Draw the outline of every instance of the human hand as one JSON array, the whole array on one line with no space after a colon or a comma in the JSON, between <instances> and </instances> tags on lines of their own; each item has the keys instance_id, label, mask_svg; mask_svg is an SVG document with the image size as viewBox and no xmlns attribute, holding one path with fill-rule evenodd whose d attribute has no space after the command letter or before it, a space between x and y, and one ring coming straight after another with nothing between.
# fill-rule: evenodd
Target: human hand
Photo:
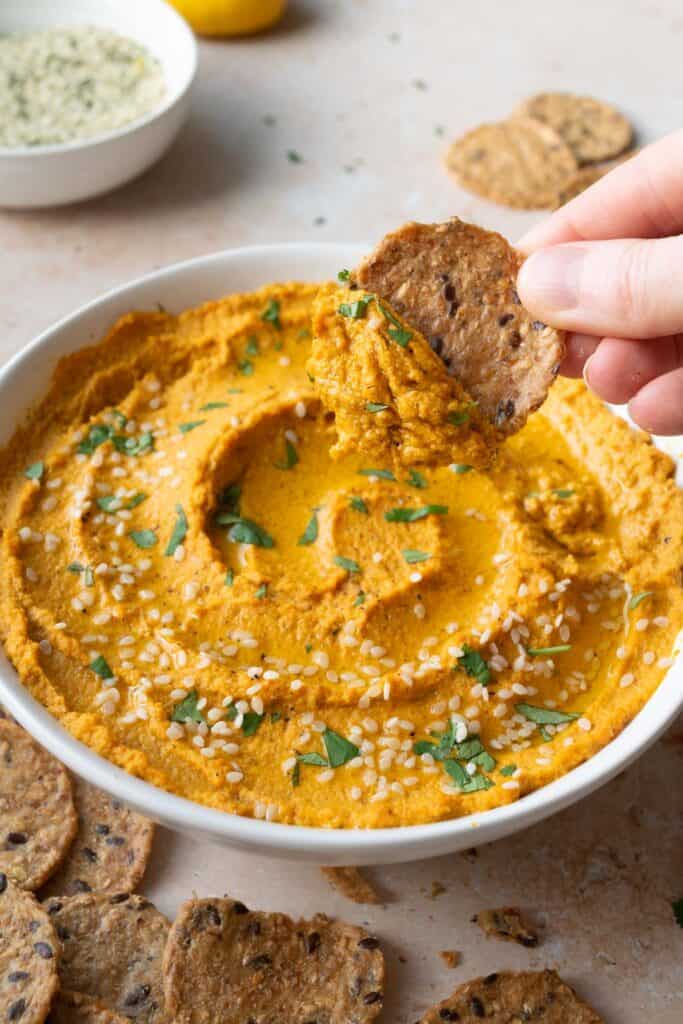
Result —
<instances>
[{"instance_id":1,"label":"human hand","mask_svg":"<svg viewBox=\"0 0 683 1024\"><path fill-rule=\"evenodd\" d=\"M518 291L523 304L540 320L569 331L567 354L560 371L567 376L583 376L590 387L604 400L617 404L628 403L630 415L639 426L652 433L669 435L683 432L683 130L662 139L619 166L522 238L517 248L530 254L519 272Z\"/></svg>"}]
</instances>

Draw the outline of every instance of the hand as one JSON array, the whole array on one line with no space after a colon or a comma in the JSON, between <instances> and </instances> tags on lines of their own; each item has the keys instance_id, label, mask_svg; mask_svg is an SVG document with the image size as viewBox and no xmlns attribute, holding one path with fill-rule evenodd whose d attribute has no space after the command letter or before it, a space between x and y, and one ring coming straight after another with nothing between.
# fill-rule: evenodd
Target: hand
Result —
<instances>
[{"instance_id":1,"label":"hand","mask_svg":"<svg viewBox=\"0 0 683 1024\"><path fill-rule=\"evenodd\" d=\"M618 404L627 403L632 420L648 432L667 435L683 433L683 168L683 131L667 136L618 167L525 236L517 247L530 254L519 273L518 290L523 303L538 319L569 331L568 348L561 370L567 377L583 374L587 384L604 400Z\"/></svg>"}]
</instances>

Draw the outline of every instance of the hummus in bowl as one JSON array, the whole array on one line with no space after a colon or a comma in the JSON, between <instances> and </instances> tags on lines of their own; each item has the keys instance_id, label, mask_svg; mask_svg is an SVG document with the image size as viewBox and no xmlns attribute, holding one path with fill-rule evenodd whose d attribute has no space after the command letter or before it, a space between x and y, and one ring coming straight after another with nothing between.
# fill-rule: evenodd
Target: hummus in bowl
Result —
<instances>
[{"instance_id":1,"label":"hummus in bowl","mask_svg":"<svg viewBox=\"0 0 683 1024\"><path fill-rule=\"evenodd\" d=\"M274 284L248 291L226 272L226 297L201 306L199 286L182 311L115 315L140 304L139 294L120 295L90 323L93 345L63 355L43 396L0 456L3 543L0 603L4 649L26 689L74 738L130 775L172 795L164 807L184 808L181 822L168 810L153 808L136 784L127 797L156 817L188 826L192 811L198 829L236 834L251 824L278 831L275 847L287 847L284 834L365 829L440 835L441 846L422 845L421 855L473 843L470 827L497 816L506 832L526 803L533 819L542 816L544 791L564 803L572 798L567 774L607 746L638 713L668 674L683 616L679 573L683 556L683 500L673 478L674 462L573 382L560 381L520 433L504 442L491 466L373 463L366 447L330 455L337 434L310 374L312 284ZM2 692L12 711L44 741L54 734L13 683ZM329 253L316 277L330 278L344 264ZM633 741L604 771L614 772L636 750ZM647 736L649 740L676 710L668 704Z\"/></svg>"}]
</instances>

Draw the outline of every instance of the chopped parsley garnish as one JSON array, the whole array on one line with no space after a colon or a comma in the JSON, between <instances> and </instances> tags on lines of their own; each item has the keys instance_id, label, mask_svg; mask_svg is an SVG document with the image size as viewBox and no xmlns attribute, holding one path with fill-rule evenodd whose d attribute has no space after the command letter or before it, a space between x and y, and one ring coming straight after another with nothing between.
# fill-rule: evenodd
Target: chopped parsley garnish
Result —
<instances>
[{"instance_id":1,"label":"chopped parsley garnish","mask_svg":"<svg viewBox=\"0 0 683 1024\"><path fill-rule=\"evenodd\" d=\"M298 760L292 770L290 774L291 783L293 787L299 787L301 779L300 766Z\"/></svg>"},{"instance_id":2,"label":"chopped parsley garnish","mask_svg":"<svg viewBox=\"0 0 683 1024\"><path fill-rule=\"evenodd\" d=\"M428 486L428 481L421 473L414 469L410 469L409 476L406 482L411 486L418 489L426 489Z\"/></svg>"},{"instance_id":3,"label":"chopped parsley garnish","mask_svg":"<svg viewBox=\"0 0 683 1024\"><path fill-rule=\"evenodd\" d=\"M432 514L437 515L444 515L448 514L448 506L431 504L417 508L399 507L391 509L386 512L384 517L386 521L408 523L415 522L425 518Z\"/></svg>"},{"instance_id":4,"label":"chopped parsley garnish","mask_svg":"<svg viewBox=\"0 0 683 1024\"><path fill-rule=\"evenodd\" d=\"M367 308L373 297L371 296L366 296L349 303L341 303L338 308L338 312L343 316L352 319L361 319L365 317L367 312Z\"/></svg>"},{"instance_id":5,"label":"chopped parsley garnish","mask_svg":"<svg viewBox=\"0 0 683 1024\"><path fill-rule=\"evenodd\" d=\"M460 475L465 474L471 471L474 467L468 464L454 464L449 467L453 473Z\"/></svg>"},{"instance_id":6,"label":"chopped parsley garnish","mask_svg":"<svg viewBox=\"0 0 683 1024\"><path fill-rule=\"evenodd\" d=\"M259 343L257 337L252 334L247 340L245 347L245 351L247 355L251 356L255 356L259 354Z\"/></svg>"},{"instance_id":7,"label":"chopped parsley garnish","mask_svg":"<svg viewBox=\"0 0 683 1024\"><path fill-rule=\"evenodd\" d=\"M465 410L458 410L449 413L446 418L449 424L457 427L466 424L470 418L470 413Z\"/></svg>"},{"instance_id":8,"label":"chopped parsley garnish","mask_svg":"<svg viewBox=\"0 0 683 1024\"><path fill-rule=\"evenodd\" d=\"M297 754L297 761L303 764L321 767L328 767L328 762L322 755L316 752L308 752L301 754Z\"/></svg>"},{"instance_id":9,"label":"chopped parsley garnish","mask_svg":"<svg viewBox=\"0 0 683 1024\"><path fill-rule=\"evenodd\" d=\"M123 430L127 426L128 418L119 410L112 410L111 415L115 422L119 430Z\"/></svg>"},{"instance_id":10,"label":"chopped parsley garnish","mask_svg":"<svg viewBox=\"0 0 683 1024\"><path fill-rule=\"evenodd\" d=\"M350 278L350 271L347 269L342 269L337 273L337 278L339 282L348 282Z\"/></svg>"},{"instance_id":11,"label":"chopped parsley garnish","mask_svg":"<svg viewBox=\"0 0 683 1024\"><path fill-rule=\"evenodd\" d=\"M114 673L103 655L98 655L90 664L90 669L102 679L106 680L114 678Z\"/></svg>"},{"instance_id":12,"label":"chopped parsley garnish","mask_svg":"<svg viewBox=\"0 0 683 1024\"><path fill-rule=\"evenodd\" d=\"M92 568L88 566L84 566L79 563L75 562L67 566L68 571L75 574L82 574L85 587L90 587L94 585L94 574Z\"/></svg>"},{"instance_id":13,"label":"chopped parsley garnish","mask_svg":"<svg viewBox=\"0 0 683 1024\"><path fill-rule=\"evenodd\" d=\"M552 494L558 498L563 500L569 498L575 493L573 489L553 489Z\"/></svg>"},{"instance_id":14,"label":"chopped parsley garnish","mask_svg":"<svg viewBox=\"0 0 683 1024\"><path fill-rule=\"evenodd\" d=\"M482 686L486 686L490 680L490 670L488 664L478 651L471 648L466 643L463 647L463 655L458 658L458 664L466 673L469 676L476 679Z\"/></svg>"},{"instance_id":15,"label":"chopped parsley garnish","mask_svg":"<svg viewBox=\"0 0 683 1024\"><path fill-rule=\"evenodd\" d=\"M249 711L243 714L242 731L245 737L251 737L257 732L262 723L265 716L252 711Z\"/></svg>"},{"instance_id":16,"label":"chopped parsley garnish","mask_svg":"<svg viewBox=\"0 0 683 1024\"><path fill-rule=\"evenodd\" d=\"M268 583L262 583L255 592L255 598L261 600L267 597L268 591Z\"/></svg>"},{"instance_id":17,"label":"chopped parsley garnish","mask_svg":"<svg viewBox=\"0 0 683 1024\"><path fill-rule=\"evenodd\" d=\"M342 736L328 728L322 734L323 741L328 757L329 764L331 768L341 767L358 756L360 752L358 747Z\"/></svg>"},{"instance_id":18,"label":"chopped parsley garnish","mask_svg":"<svg viewBox=\"0 0 683 1024\"><path fill-rule=\"evenodd\" d=\"M358 474L368 477L377 477L377 478L391 481L395 481L396 477L392 471L384 469L366 468L358 470Z\"/></svg>"},{"instance_id":19,"label":"chopped parsley garnish","mask_svg":"<svg viewBox=\"0 0 683 1024\"><path fill-rule=\"evenodd\" d=\"M544 742L551 742L553 737L549 732L546 726L540 724L539 728L539 732Z\"/></svg>"},{"instance_id":20,"label":"chopped parsley garnish","mask_svg":"<svg viewBox=\"0 0 683 1024\"><path fill-rule=\"evenodd\" d=\"M305 530L299 538L297 542L298 546L307 546L312 544L317 540L318 536L319 527L317 515L317 511L314 510L308 523Z\"/></svg>"},{"instance_id":21,"label":"chopped parsley garnish","mask_svg":"<svg viewBox=\"0 0 683 1024\"><path fill-rule=\"evenodd\" d=\"M45 467L43 461L36 461L27 467L24 472L25 477L30 480L40 480L43 476Z\"/></svg>"},{"instance_id":22,"label":"chopped parsley garnish","mask_svg":"<svg viewBox=\"0 0 683 1024\"><path fill-rule=\"evenodd\" d=\"M365 601L366 595L364 591L359 591L359 592L354 602L354 607L363 605Z\"/></svg>"},{"instance_id":23,"label":"chopped parsley garnish","mask_svg":"<svg viewBox=\"0 0 683 1024\"><path fill-rule=\"evenodd\" d=\"M165 556L173 556L175 552L187 535L188 529L188 522L181 504L176 504L176 522L165 552Z\"/></svg>"},{"instance_id":24,"label":"chopped parsley garnish","mask_svg":"<svg viewBox=\"0 0 683 1024\"><path fill-rule=\"evenodd\" d=\"M137 438L113 434L111 438L112 443L119 453L136 457L145 453L153 449L154 445L153 434L147 430Z\"/></svg>"},{"instance_id":25,"label":"chopped parsley garnish","mask_svg":"<svg viewBox=\"0 0 683 1024\"><path fill-rule=\"evenodd\" d=\"M295 164L299 164L303 163L303 157L295 150L291 149L287 151L287 158L289 162Z\"/></svg>"},{"instance_id":26,"label":"chopped parsley garnish","mask_svg":"<svg viewBox=\"0 0 683 1024\"><path fill-rule=\"evenodd\" d=\"M102 496L96 499L98 507L107 512L115 511L121 509L132 510L146 500L148 496L143 492L139 492L130 498L125 500L113 495L108 495Z\"/></svg>"},{"instance_id":27,"label":"chopped parsley garnish","mask_svg":"<svg viewBox=\"0 0 683 1024\"><path fill-rule=\"evenodd\" d=\"M249 376L253 375L254 369L253 362L249 359L245 358L245 359L239 361L237 365L240 373L245 376Z\"/></svg>"},{"instance_id":28,"label":"chopped parsley garnish","mask_svg":"<svg viewBox=\"0 0 683 1024\"><path fill-rule=\"evenodd\" d=\"M155 546L158 542L157 534L152 529L143 529L141 530L137 530L129 531L129 536L140 549L149 549Z\"/></svg>"},{"instance_id":29,"label":"chopped parsley garnish","mask_svg":"<svg viewBox=\"0 0 683 1024\"><path fill-rule=\"evenodd\" d=\"M349 506L356 511L366 515L370 513L367 505L365 501L361 497L357 496L352 496L349 501Z\"/></svg>"},{"instance_id":30,"label":"chopped parsley garnish","mask_svg":"<svg viewBox=\"0 0 683 1024\"><path fill-rule=\"evenodd\" d=\"M673 901L671 905L676 923L683 929L683 898L676 901Z\"/></svg>"},{"instance_id":31,"label":"chopped parsley garnish","mask_svg":"<svg viewBox=\"0 0 683 1024\"><path fill-rule=\"evenodd\" d=\"M229 569L226 574L224 582L225 586L232 587L234 583L234 569Z\"/></svg>"},{"instance_id":32,"label":"chopped parsley garnish","mask_svg":"<svg viewBox=\"0 0 683 1024\"><path fill-rule=\"evenodd\" d=\"M428 553L413 549L405 549L401 552L407 564L414 564L424 562L430 559L431 555Z\"/></svg>"},{"instance_id":33,"label":"chopped parsley garnish","mask_svg":"<svg viewBox=\"0 0 683 1024\"><path fill-rule=\"evenodd\" d=\"M102 444L111 438L113 432L111 427L103 424L93 424L89 429L85 438L78 443L77 452L80 454L91 455Z\"/></svg>"},{"instance_id":34,"label":"chopped parsley garnish","mask_svg":"<svg viewBox=\"0 0 683 1024\"><path fill-rule=\"evenodd\" d=\"M297 340L305 340L311 338L311 331L307 328L301 328L297 333Z\"/></svg>"},{"instance_id":35,"label":"chopped parsley garnish","mask_svg":"<svg viewBox=\"0 0 683 1024\"><path fill-rule=\"evenodd\" d=\"M282 326L280 320L280 305L279 301L271 298L268 303L265 310L261 314L261 320L265 322L270 323L277 329L280 330Z\"/></svg>"},{"instance_id":36,"label":"chopped parsley garnish","mask_svg":"<svg viewBox=\"0 0 683 1024\"><path fill-rule=\"evenodd\" d=\"M581 713L573 712L563 712L547 708L534 706L526 703L519 703L514 705L516 711L530 721L540 725L546 725L550 724L554 725L569 722L578 719Z\"/></svg>"},{"instance_id":37,"label":"chopped parsley garnish","mask_svg":"<svg viewBox=\"0 0 683 1024\"><path fill-rule=\"evenodd\" d=\"M229 407L229 403L221 401L211 401L200 407L200 412L205 412Z\"/></svg>"},{"instance_id":38,"label":"chopped parsley garnish","mask_svg":"<svg viewBox=\"0 0 683 1024\"><path fill-rule=\"evenodd\" d=\"M341 568L352 574L356 574L361 572L361 568L357 562L347 557L337 555L334 558L334 563Z\"/></svg>"},{"instance_id":39,"label":"chopped parsley garnish","mask_svg":"<svg viewBox=\"0 0 683 1024\"><path fill-rule=\"evenodd\" d=\"M192 421L179 424L178 430L183 434L188 433L198 427L206 423L206 420L202 420Z\"/></svg>"},{"instance_id":40,"label":"chopped parsley garnish","mask_svg":"<svg viewBox=\"0 0 683 1024\"><path fill-rule=\"evenodd\" d=\"M558 645L545 647L531 648L527 648L527 654L532 657L536 657L549 656L569 651L573 648L571 644L562 644Z\"/></svg>"},{"instance_id":41,"label":"chopped parsley garnish","mask_svg":"<svg viewBox=\"0 0 683 1024\"><path fill-rule=\"evenodd\" d=\"M194 689L189 692L185 698L175 705L171 717L171 721L179 723L184 723L188 721L199 723L205 722L205 718L197 706L199 701L198 691Z\"/></svg>"},{"instance_id":42,"label":"chopped parsley garnish","mask_svg":"<svg viewBox=\"0 0 683 1024\"><path fill-rule=\"evenodd\" d=\"M285 460L274 464L277 469L284 470L291 470L299 461L299 457L295 446L290 440L286 439L285 442Z\"/></svg>"},{"instance_id":43,"label":"chopped parsley garnish","mask_svg":"<svg viewBox=\"0 0 683 1024\"><path fill-rule=\"evenodd\" d=\"M251 520L239 516L226 514L219 516L219 520L233 523L226 537L232 542L270 549L276 545L274 541L267 531Z\"/></svg>"},{"instance_id":44,"label":"chopped parsley garnish","mask_svg":"<svg viewBox=\"0 0 683 1024\"><path fill-rule=\"evenodd\" d=\"M368 402L366 404L366 411L370 413L378 413L387 410L389 407L389 405L384 403Z\"/></svg>"},{"instance_id":45,"label":"chopped parsley garnish","mask_svg":"<svg viewBox=\"0 0 683 1024\"><path fill-rule=\"evenodd\" d=\"M382 303L378 302L377 304L380 311L383 315L393 326L388 329L388 333L391 339L402 347L406 347L413 336L413 332L404 329L399 319L386 307Z\"/></svg>"},{"instance_id":46,"label":"chopped parsley garnish","mask_svg":"<svg viewBox=\"0 0 683 1024\"><path fill-rule=\"evenodd\" d=\"M225 487L218 495L218 503L224 511L235 515L239 515L239 504L241 496L241 485L238 483L234 483Z\"/></svg>"},{"instance_id":47,"label":"chopped parsley garnish","mask_svg":"<svg viewBox=\"0 0 683 1024\"><path fill-rule=\"evenodd\" d=\"M634 610L648 597L652 596L654 592L652 591L644 591L636 594L631 597L628 603L628 610Z\"/></svg>"},{"instance_id":48,"label":"chopped parsley garnish","mask_svg":"<svg viewBox=\"0 0 683 1024\"><path fill-rule=\"evenodd\" d=\"M501 767L500 771L501 775L508 777L513 776L517 769L517 765L513 763Z\"/></svg>"}]
</instances>

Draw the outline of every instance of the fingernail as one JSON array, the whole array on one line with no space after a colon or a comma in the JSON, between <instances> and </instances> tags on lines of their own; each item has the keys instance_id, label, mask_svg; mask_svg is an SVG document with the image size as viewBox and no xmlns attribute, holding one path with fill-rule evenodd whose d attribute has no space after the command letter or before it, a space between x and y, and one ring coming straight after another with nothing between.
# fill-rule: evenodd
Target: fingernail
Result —
<instances>
[{"instance_id":1,"label":"fingernail","mask_svg":"<svg viewBox=\"0 0 683 1024\"><path fill-rule=\"evenodd\" d=\"M583 378L586 385L590 388L591 386L589 377L590 371L590 365L594 358L594 353L588 357L585 363L583 369Z\"/></svg>"},{"instance_id":2,"label":"fingernail","mask_svg":"<svg viewBox=\"0 0 683 1024\"><path fill-rule=\"evenodd\" d=\"M567 244L539 250L531 255L523 264L518 277L518 290L523 303L538 315L545 314L549 320L556 313L576 308L579 304L579 299L582 269L586 253L582 246Z\"/></svg>"}]
</instances>

